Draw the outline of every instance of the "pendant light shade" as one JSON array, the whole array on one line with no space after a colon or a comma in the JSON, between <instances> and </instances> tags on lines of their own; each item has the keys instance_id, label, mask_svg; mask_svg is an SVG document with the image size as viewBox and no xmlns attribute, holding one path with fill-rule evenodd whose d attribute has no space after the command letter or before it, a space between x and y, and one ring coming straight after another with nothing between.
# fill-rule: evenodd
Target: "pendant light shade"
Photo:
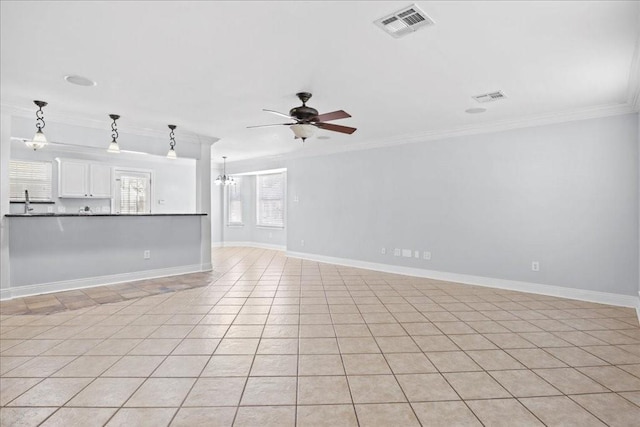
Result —
<instances>
[{"instance_id":1,"label":"pendant light shade","mask_svg":"<svg viewBox=\"0 0 640 427\"><path fill-rule=\"evenodd\" d=\"M112 133L112 140L109 145L107 151L110 153L120 153L120 149L118 144L117 141L118 136L116 120L120 118L120 115L110 114L109 117L114 121L111 125Z\"/></svg>"},{"instance_id":2,"label":"pendant light shade","mask_svg":"<svg viewBox=\"0 0 640 427\"><path fill-rule=\"evenodd\" d=\"M226 185L224 186L232 185L236 185L236 181L231 177L226 175L226 156L223 156L223 174L218 176L215 181L214 181L216 185Z\"/></svg>"},{"instance_id":3,"label":"pendant light shade","mask_svg":"<svg viewBox=\"0 0 640 427\"><path fill-rule=\"evenodd\" d=\"M34 103L39 107L36 113L36 126L37 130L32 140L25 141L26 146L34 150L34 151L42 148L47 145L48 142L42 130L45 126L44 117L43 113L42 108L46 106L47 102L35 100Z\"/></svg>"},{"instance_id":4,"label":"pendant light shade","mask_svg":"<svg viewBox=\"0 0 640 427\"><path fill-rule=\"evenodd\" d=\"M175 142L174 130L175 130L177 126L175 125L168 125L170 132L169 137L170 135L170 148L167 154L167 158L170 159L177 159L177 155L175 150L176 140Z\"/></svg>"}]
</instances>

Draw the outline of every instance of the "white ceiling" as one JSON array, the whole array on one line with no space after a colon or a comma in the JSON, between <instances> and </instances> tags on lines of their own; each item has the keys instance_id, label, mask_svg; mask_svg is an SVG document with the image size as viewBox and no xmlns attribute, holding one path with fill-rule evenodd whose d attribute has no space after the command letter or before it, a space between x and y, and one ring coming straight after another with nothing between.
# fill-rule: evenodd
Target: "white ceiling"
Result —
<instances>
[{"instance_id":1,"label":"white ceiling","mask_svg":"<svg viewBox=\"0 0 640 427\"><path fill-rule=\"evenodd\" d=\"M33 110L32 99L48 100L47 114L103 121L108 134L109 113L121 114L120 127L157 128L164 134L167 123L176 123L178 144L181 131L221 138L214 146L214 157L229 155L229 161L295 152L332 150L490 126L500 123L527 123L542 117L576 117L582 114L637 108L637 74L640 3L635 1L445 2L422 1L417 3L437 24L396 40L372 24L374 20L412 3L408 2L351 1L329 2L145 2L1 2L1 99L3 106ZM333 122L359 128L352 136L318 130L330 140L308 139L304 147L285 126L246 130L246 126L284 122L280 117L260 111L263 107L284 112L300 104L294 93L304 90L314 93L309 104L323 113L343 108L354 117ZM470 96L502 89L508 99L484 105L489 110L485 114L467 115L464 110L478 105ZM79 74L99 82L91 88L70 85L62 79L67 74Z\"/></svg>"}]
</instances>

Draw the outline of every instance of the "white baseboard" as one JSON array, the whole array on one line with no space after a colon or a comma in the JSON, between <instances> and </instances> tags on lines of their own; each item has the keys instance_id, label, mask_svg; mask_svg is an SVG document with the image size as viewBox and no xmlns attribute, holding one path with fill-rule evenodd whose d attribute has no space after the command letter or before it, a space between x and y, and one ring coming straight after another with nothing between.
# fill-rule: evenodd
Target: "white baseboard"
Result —
<instances>
[{"instance_id":1,"label":"white baseboard","mask_svg":"<svg viewBox=\"0 0 640 427\"><path fill-rule=\"evenodd\" d=\"M63 281L11 287L11 288L0 290L0 300L6 300L18 297L24 297L34 295L88 288L126 282L172 276L206 271L210 271L211 267L207 270L205 264L202 265L198 264L160 269L93 277Z\"/></svg>"},{"instance_id":2,"label":"white baseboard","mask_svg":"<svg viewBox=\"0 0 640 427\"><path fill-rule=\"evenodd\" d=\"M222 242L222 247L248 247L264 249L268 249L282 251L286 251L286 245L280 245L270 244L255 242L230 242L224 241L226 242Z\"/></svg>"},{"instance_id":3,"label":"white baseboard","mask_svg":"<svg viewBox=\"0 0 640 427\"><path fill-rule=\"evenodd\" d=\"M539 294L611 305L636 308L640 320L640 298L630 295L617 294L548 285L534 283L445 272L384 264L305 253L288 251L285 256L333 264L404 275L447 281L466 284Z\"/></svg>"}]
</instances>

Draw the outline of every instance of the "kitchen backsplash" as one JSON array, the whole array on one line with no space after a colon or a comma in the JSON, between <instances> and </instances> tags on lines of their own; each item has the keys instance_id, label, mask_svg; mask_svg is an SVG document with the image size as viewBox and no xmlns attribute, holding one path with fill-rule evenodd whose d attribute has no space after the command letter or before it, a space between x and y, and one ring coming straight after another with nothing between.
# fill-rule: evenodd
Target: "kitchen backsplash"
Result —
<instances>
[{"instance_id":1,"label":"kitchen backsplash","mask_svg":"<svg viewBox=\"0 0 640 427\"><path fill-rule=\"evenodd\" d=\"M48 212L63 213L76 213L88 206L91 210L92 213L111 213L111 199L92 199L58 198L54 198L55 203L51 204L31 203L32 213L44 213ZM24 213L24 203L10 203L10 213Z\"/></svg>"}]
</instances>

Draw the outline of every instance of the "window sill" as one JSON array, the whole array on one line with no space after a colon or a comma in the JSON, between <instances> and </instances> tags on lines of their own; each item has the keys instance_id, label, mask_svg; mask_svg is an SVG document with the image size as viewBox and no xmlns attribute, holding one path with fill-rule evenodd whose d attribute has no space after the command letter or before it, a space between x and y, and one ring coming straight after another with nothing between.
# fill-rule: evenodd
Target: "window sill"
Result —
<instances>
[{"instance_id":1,"label":"window sill","mask_svg":"<svg viewBox=\"0 0 640 427\"><path fill-rule=\"evenodd\" d=\"M256 225L256 228L263 229L280 230L284 230L285 227L283 226L276 226L260 225Z\"/></svg>"},{"instance_id":2,"label":"window sill","mask_svg":"<svg viewBox=\"0 0 640 427\"><path fill-rule=\"evenodd\" d=\"M227 224L227 227L233 228L238 227L244 227L244 224L242 223L233 223L231 224Z\"/></svg>"}]
</instances>

